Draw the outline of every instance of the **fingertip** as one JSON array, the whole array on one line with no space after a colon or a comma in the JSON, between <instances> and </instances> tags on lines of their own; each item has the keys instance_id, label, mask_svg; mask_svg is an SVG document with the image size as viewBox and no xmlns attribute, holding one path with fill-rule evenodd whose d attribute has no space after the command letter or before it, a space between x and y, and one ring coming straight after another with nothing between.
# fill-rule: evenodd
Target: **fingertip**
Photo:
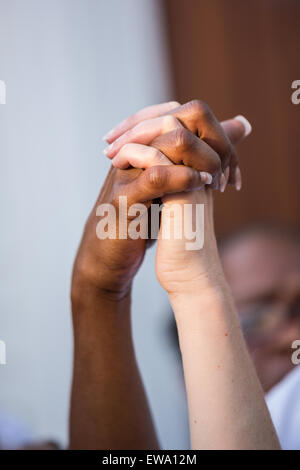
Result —
<instances>
[{"instance_id":1,"label":"fingertip","mask_svg":"<svg viewBox=\"0 0 300 470\"><path fill-rule=\"evenodd\" d=\"M227 135L232 144L235 145L238 143L251 133L252 127L248 120L243 116L239 115L234 118L221 122L221 126Z\"/></svg>"},{"instance_id":2,"label":"fingertip","mask_svg":"<svg viewBox=\"0 0 300 470\"><path fill-rule=\"evenodd\" d=\"M240 191L242 187L242 178L240 168L237 166L235 170L235 187L237 191Z\"/></svg>"},{"instance_id":3,"label":"fingertip","mask_svg":"<svg viewBox=\"0 0 300 470\"><path fill-rule=\"evenodd\" d=\"M114 147L113 149L113 144L110 144L110 145L106 147L103 151L104 155L111 159L112 158L115 156Z\"/></svg>"},{"instance_id":4,"label":"fingertip","mask_svg":"<svg viewBox=\"0 0 300 470\"><path fill-rule=\"evenodd\" d=\"M213 179L211 174L207 172L199 172L201 178L201 182L206 185L210 185L212 183Z\"/></svg>"},{"instance_id":5,"label":"fingertip","mask_svg":"<svg viewBox=\"0 0 300 470\"><path fill-rule=\"evenodd\" d=\"M238 115L233 118L243 124L244 128L244 137L247 137L252 131L252 127L249 121L242 115Z\"/></svg>"},{"instance_id":6,"label":"fingertip","mask_svg":"<svg viewBox=\"0 0 300 470\"><path fill-rule=\"evenodd\" d=\"M109 143L109 144L115 140L117 136L117 128L113 128L102 137L102 140L105 142Z\"/></svg>"},{"instance_id":7,"label":"fingertip","mask_svg":"<svg viewBox=\"0 0 300 470\"><path fill-rule=\"evenodd\" d=\"M225 192L225 190L229 181L230 177L230 168L228 165L224 171L225 172L221 175L220 184L220 190L221 192Z\"/></svg>"},{"instance_id":8,"label":"fingertip","mask_svg":"<svg viewBox=\"0 0 300 470\"><path fill-rule=\"evenodd\" d=\"M225 191L226 185L226 178L224 174L225 173L222 173L220 179L220 191L223 193Z\"/></svg>"}]
</instances>

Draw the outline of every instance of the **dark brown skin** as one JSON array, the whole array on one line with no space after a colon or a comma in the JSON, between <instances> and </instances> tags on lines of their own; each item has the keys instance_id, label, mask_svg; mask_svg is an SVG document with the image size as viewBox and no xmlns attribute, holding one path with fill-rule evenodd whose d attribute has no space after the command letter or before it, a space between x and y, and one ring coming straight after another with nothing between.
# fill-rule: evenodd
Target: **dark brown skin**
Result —
<instances>
[{"instance_id":1,"label":"dark brown skin","mask_svg":"<svg viewBox=\"0 0 300 470\"><path fill-rule=\"evenodd\" d=\"M168 112L175 117L188 129L197 136L210 147L216 152L215 158L217 162L217 170L220 164L223 172L228 165L230 168L229 184L234 184L235 180L235 170L238 164L238 160L236 151L234 145L235 142L231 135L232 141L224 128L218 121L207 104L200 100L194 100ZM210 172L213 174L216 169L212 164L211 170L206 164L206 171Z\"/></svg>"},{"instance_id":2,"label":"dark brown skin","mask_svg":"<svg viewBox=\"0 0 300 470\"><path fill-rule=\"evenodd\" d=\"M144 171L139 169L121 170L111 167L103 187L86 224L82 241L75 261L72 284L72 298L76 303L82 300L81 291L86 288L94 289L97 293L101 292L107 297L117 299L124 297L130 290L132 280L136 273L143 259L146 247L146 240L118 239L114 240L110 239L99 240L96 235L96 226L100 219L96 215L96 207L103 203L109 203L114 205L118 212L118 196L127 196L128 206L135 203L143 203L149 206L153 200L167 194L199 188L202 184L199 172L185 166L177 165L175 166L156 166Z\"/></svg>"},{"instance_id":3,"label":"dark brown skin","mask_svg":"<svg viewBox=\"0 0 300 470\"><path fill-rule=\"evenodd\" d=\"M194 104L182 108L181 120L189 129L159 136L153 146L162 151L173 163L183 162L187 165L194 166L197 170L184 165L156 166L145 170L137 169L122 170L111 168L95 205L88 219L74 265L71 294L74 329L74 371L70 423L70 447L74 449L155 449L159 447L147 401L136 362L131 335L130 314L130 298L132 281L143 259L146 247L146 240L118 239L99 240L96 235L96 226L99 220L95 213L96 207L102 203L112 203L118 208L118 195L128 196L128 205L139 202L150 205L152 201L165 195L197 188L204 186L198 170L220 172L221 159L216 152L220 149L229 163L227 140L221 126L214 121L210 112L201 113L202 128L211 129L205 136L213 147L202 143L193 133L197 131ZM239 122L227 121L222 126L233 143L237 142L245 131Z\"/></svg>"},{"instance_id":4,"label":"dark brown skin","mask_svg":"<svg viewBox=\"0 0 300 470\"><path fill-rule=\"evenodd\" d=\"M222 169L223 173L228 165L230 169L229 183L235 184L235 173L238 163L238 159L234 145L238 140L240 129L238 124L231 124L229 133L227 123L220 124L217 120L208 105L204 102L200 100L193 100L189 102L172 109L165 114L173 117L175 122L174 125L179 124L178 129L171 131L169 136L170 140L173 144L172 151L173 149L172 157L166 154L175 163L182 163L202 171L207 171L219 179L221 174ZM113 142L112 146L107 153L108 158L113 158L122 146L128 142L135 142L138 132L138 128L132 126L136 125L139 121L134 116L132 116L125 121L122 135ZM170 128L170 122L166 123ZM237 131L237 136L233 135Z\"/></svg>"},{"instance_id":5,"label":"dark brown skin","mask_svg":"<svg viewBox=\"0 0 300 470\"><path fill-rule=\"evenodd\" d=\"M226 164L237 165L236 151L233 146L241 139L244 129L240 123L234 120L225 121L220 125L206 104L197 99L172 111L187 127L180 127L172 132L163 133L150 144L169 158L177 166L158 166L143 170L134 168L123 171L111 168L98 198L86 224L83 237L74 265L72 285L72 298L81 297L81 289L86 285L118 297L124 296L130 288L131 282L137 271L143 259L146 247L145 240L132 240L128 238L124 240L99 240L96 236L96 225L99 220L94 211L98 205L104 203L111 203L118 209L118 196L127 195L129 205L136 203L143 203L149 205L156 199L168 194L194 189L201 185L201 179L198 172L192 169L220 174L222 157L222 168ZM192 133L201 132L206 140L213 144L212 148ZM217 151L221 151L220 158Z\"/></svg>"}]
</instances>

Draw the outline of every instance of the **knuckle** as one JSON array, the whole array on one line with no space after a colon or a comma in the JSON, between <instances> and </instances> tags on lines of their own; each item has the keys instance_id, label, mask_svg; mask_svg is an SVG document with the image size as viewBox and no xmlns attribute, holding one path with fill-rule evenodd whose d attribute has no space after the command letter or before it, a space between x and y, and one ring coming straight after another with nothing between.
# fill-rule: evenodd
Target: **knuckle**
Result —
<instances>
[{"instance_id":1,"label":"knuckle","mask_svg":"<svg viewBox=\"0 0 300 470\"><path fill-rule=\"evenodd\" d=\"M180 105L180 103L176 101L171 101L170 100L169 105L171 108L179 107Z\"/></svg>"},{"instance_id":2,"label":"knuckle","mask_svg":"<svg viewBox=\"0 0 300 470\"><path fill-rule=\"evenodd\" d=\"M182 128L177 129L175 133L175 145L178 150L185 151L189 149L193 143L192 134L186 128L180 127Z\"/></svg>"},{"instance_id":3,"label":"knuckle","mask_svg":"<svg viewBox=\"0 0 300 470\"><path fill-rule=\"evenodd\" d=\"M179 122L175 116L171 115L165 115L163 118L163 124L164 130L169 131L179 127Z\"/></svg>"},{"instance_id":4,"label":"knuckle","mask_svg":"<svg viewBox=\"0 0 300 470\"><path fill-rule=\"evenodd\" d=\"M190 108L191 106L193 112L197 117L203 119L212 117L211 116L211 111L208 105L203 101L198 99L195 99L190 102L189 103Z\"/></svg>"},{"instance_id":5,"label":"knuckle","mask_svg":"<svg viewBox=\"0 0 300 470\"><path fill-rule=\"evenodd\" d=\"M132 149L132 144L130 143L125 143L122 147L121 149L122 153L128 154Z\"/></svg>"},{"instance_id":6,"label":"knuckle","mask_svg":"<svg viewBox=\"0 0 300 470\"><path fill-rule=\"evenodd\" d=\"M147 174L148 178L149 185L153 188L158 189L162 187L166 184L167 180L167 173L164 168L163 166L154 166L149 169Z\"/></svg>"}]
</instances>

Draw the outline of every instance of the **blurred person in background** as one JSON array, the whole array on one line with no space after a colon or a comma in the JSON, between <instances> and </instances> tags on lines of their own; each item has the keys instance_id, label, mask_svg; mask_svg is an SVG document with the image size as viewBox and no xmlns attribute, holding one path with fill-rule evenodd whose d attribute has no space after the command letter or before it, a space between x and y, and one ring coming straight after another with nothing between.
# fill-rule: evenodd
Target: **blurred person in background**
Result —
<instances>
[{"instance_id":1,"label":"blurred person in background","mask_svg":"<svg viewBox=\"0 0 300 470\"><path fill-rule=\"evenodd\" d=\"M283 449L300 449L300 402L299 398L300 380L300 368L292 360L294 341L300 340L300 233L293 228L272 222L273 223L257 223L237 231L219 242L220 254L225 275L233 295L248 348L266 397L266 401ZM175 325L172 319L172 346L178 350L178 339Z\"/></svg>"},{"instance_id":2,"label":"blurred person in background","mask_svg":"<svg viewBox=\"0 0 300 470\"><path fill-rule=\"evenodd\" d=\"M292 346L293 342L300 339L300 236L296 230L278 224L257 224L242 230L229 237L221 243L221 257L226 277L231 288L247 344L259 378L266 395L267 402L282 445L285 449L300 449L300 403L299 399L300 379L300 370L292 360L293 351Z\"/></svg>"}]
</instances>

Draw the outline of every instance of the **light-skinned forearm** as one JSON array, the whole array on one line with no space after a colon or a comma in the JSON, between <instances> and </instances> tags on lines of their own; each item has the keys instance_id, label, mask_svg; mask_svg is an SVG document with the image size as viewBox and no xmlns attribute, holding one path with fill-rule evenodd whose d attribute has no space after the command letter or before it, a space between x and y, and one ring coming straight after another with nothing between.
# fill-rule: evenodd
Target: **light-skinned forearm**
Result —
<instances>
[{"instance_id":1,"label":"light-skinned forearm","mask_svg":"<svg viewBox=\"0 0 300 470\"><path fill-rule=\"evenodd\" d=\"M74 449L158 449L158 444L147 401L137 365L132 341L130 315L130 294L118 301L88 294L73 301L74 345L74 370L71 405L70 428L70 447Z\"/></svg>"},{"instance_id":2,"label":"light-skinned forearm","mask_svg":"<svg viewBox=\"0 0 300 470\"><path fill-rule=\"evenodd\" d=\"M244 342L229 290L225 284L216 288L210 287L203 289L199 282L199 288L194 290L194 294L171 294L170 299L176 317L188 399L191 436L192 449L279 449L279 443L264 400L263 393Z\"/></svg>"}]
</instances>

